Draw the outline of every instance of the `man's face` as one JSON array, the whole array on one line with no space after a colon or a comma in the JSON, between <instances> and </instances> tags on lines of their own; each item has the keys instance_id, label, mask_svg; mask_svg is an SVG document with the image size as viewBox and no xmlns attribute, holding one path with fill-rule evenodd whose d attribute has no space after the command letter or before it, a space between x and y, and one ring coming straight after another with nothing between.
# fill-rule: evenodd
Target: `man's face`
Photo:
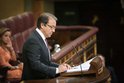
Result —
<instances>
[{"instance_id":1,"label":"man's face","mask_svg":"<svg viewBox=\"0 0 124 83\"><path fill-rule=\"evenodd\" d=\"M47 25L42 28L44 30L42 30L46 38L52 37L50 36L54 33L52 32L55 32L56 26L56 21L54 19L50 18L47 24L45 24Z\"/></svg>"}]
</instances>

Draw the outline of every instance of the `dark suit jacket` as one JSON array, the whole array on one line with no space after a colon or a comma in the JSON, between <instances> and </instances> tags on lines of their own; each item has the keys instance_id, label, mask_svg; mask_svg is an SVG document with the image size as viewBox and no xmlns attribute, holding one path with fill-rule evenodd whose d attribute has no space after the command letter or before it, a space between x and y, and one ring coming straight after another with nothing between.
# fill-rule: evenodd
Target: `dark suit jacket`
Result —
<instances>
[{"instance_id":1,"label":"dark suit jacket","mask_svg":"<svg viewBox=\"0 0 124 83\"><path fill-rule=\"evenodd\" d=\"M22 80L29 80L42 79L51 78L56 76L56 67L58 67L58 64L57 64L53 62L52 63L49 57L49 53L48 49L45 44L43 40L39 34L35 29L34 31L29 37L25 43L23 47L23 54L22 52L23 57L24 67L23 69Z\"/></svg>"}]
</instances>

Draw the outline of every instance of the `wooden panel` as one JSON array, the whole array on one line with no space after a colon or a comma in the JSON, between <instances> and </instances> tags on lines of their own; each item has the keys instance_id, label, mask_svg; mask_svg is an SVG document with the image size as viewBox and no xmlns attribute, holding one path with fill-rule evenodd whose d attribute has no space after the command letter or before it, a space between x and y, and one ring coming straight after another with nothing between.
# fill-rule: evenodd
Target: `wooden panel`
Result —
<instances>
[{"instance_id":1,"label":"wooden panel","mask_svg":"<svg viewBox=\"0 0 124 83\"><path fill-rule=\"evenodd\" d=\"M63 43L64 47L63 45L62 48L60 52L56 53L53 54L53 60L56 62L61 64L62 63L67 63L71 65L76 65L86 61L91 58L95 56L96 54L97 56L96 40L96 33L98 30L97 28L88 26L72 26L74 27L70 26L68 27L66 26L67 29L61 28L60 27L56 29L60 29L56 31L58 31L58 33L64 31L62 30L66 30L67 33L68 30L68 35L63 37L63 38L61 37L63 40L64 41L64 37L66 41L66 36L69 40L70 38L70 33L72 36L73 31L72 33L72 30L77 30L75 31L79 30L82 31L82 35L80 35L76 38L74 40L70 40L70 43L69 43L65 45ZM63 32L62 35L66 33L65 32ZM58 38L60 38L59 36Z\"/></svg>"},{"instance_id":2,"label":"wooden panel","mask_svg":"<svg viewBox=\"0 0 124 83\"><path fill-rule=\"evenodd\" d=\"M87 75L77 76L63 77L60 76L56 78L51 79L39 80L30 80L20 82L22 83L110 83L109 76L110 78L110 74L109 71L105 68L103 72L103 73L96 77L93 75Z\"/></svg>"}]
</instances>

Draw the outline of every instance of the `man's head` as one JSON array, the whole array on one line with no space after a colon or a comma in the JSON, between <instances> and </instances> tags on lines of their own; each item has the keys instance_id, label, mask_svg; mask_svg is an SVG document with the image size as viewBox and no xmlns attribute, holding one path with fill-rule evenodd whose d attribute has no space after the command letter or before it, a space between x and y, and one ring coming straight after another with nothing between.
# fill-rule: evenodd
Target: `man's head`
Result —
<instances>
[{"instance_id":1,"label":"man's head","mask_svg":"<svg viewBox=\"0 0 124 83\"><path fill-rule=\"evenodd\" d=\"M53 14L47 13L42 13L39 17L37 21L37 27L42 31L46 38L51 37L52 33L55 32L56 24L57 19Z\"/></svg>"}]
</instances>

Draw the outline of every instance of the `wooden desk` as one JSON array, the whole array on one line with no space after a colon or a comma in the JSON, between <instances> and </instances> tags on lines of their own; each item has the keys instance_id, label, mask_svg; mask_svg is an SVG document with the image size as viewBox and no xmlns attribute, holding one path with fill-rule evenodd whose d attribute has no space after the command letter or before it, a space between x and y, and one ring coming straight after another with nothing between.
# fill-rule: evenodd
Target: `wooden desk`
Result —
<instances>
[{"instance_id":1,"label":"wooden desk","mask_svg":"<svg viewBox=\"0 0 124 83\"><path fill-rule=\"evenodd\" d=\"M86 76L82 76L68 77L60 77L62 76L53 79L41 80L33 80L23 81L20 83L109 83L107 82L110 76L110 73L109 72L105 67L104 70L102 74L97 77L90 75Z\"/></svg>"}]
</instances>

